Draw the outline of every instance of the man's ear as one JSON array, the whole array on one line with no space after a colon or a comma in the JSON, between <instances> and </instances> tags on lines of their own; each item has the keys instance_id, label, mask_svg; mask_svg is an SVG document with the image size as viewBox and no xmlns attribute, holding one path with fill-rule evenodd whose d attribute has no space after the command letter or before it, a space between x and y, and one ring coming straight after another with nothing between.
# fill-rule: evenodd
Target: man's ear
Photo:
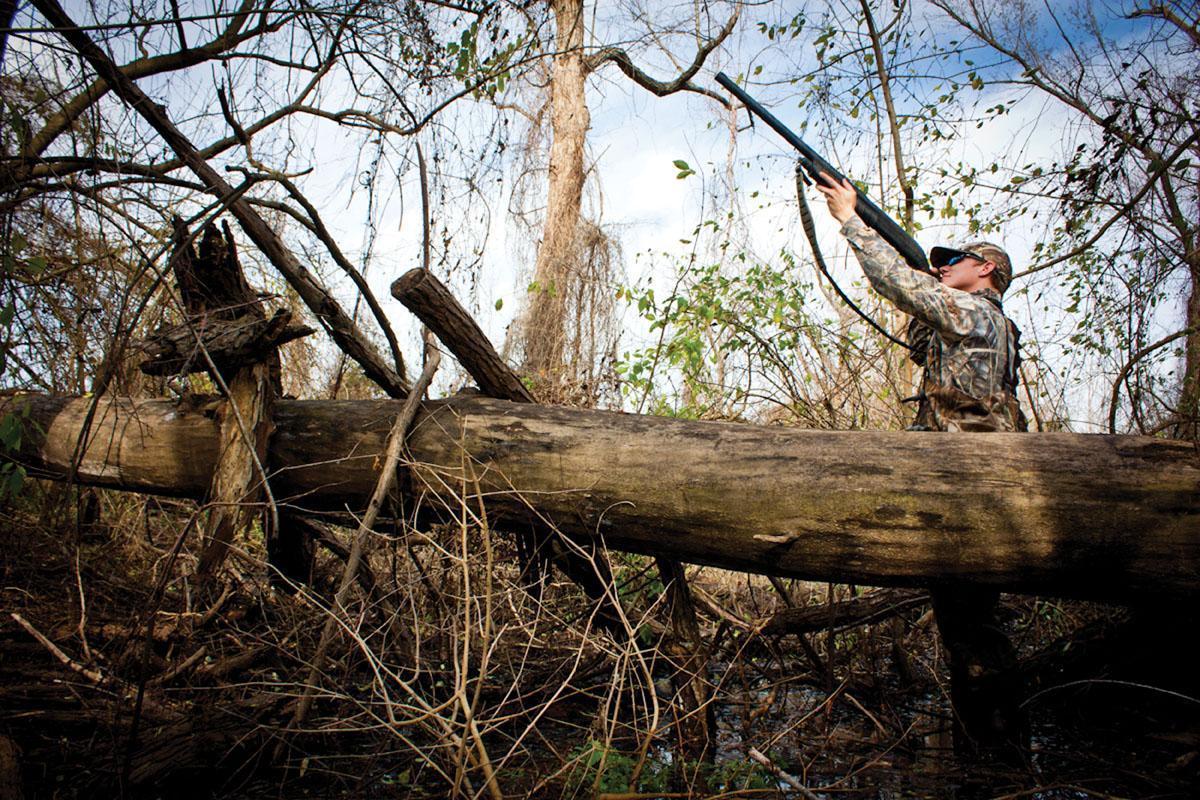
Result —
<instances>
[{"instance_id":1,"label":"man's ear","mask_svg":"<svg viewBox=\"0 0 1200 800\"><path fill-rule=\"evenodd\" d=\"M994 272L996 267L995 263L988 259L979 269L979 277L986 277L990 275Z\"/></svg>"}]
</instances>

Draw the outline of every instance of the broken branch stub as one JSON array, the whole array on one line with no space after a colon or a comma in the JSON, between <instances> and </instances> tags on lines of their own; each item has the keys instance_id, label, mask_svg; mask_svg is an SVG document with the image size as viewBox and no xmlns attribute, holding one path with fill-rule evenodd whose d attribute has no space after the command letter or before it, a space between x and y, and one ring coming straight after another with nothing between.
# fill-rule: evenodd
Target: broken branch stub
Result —
<instances>
[{"instance_id":1,"label":"broken branch stub","mask_svg":"<svg viewBox=\"0 0 1200 800\"><path fill-rule=\"evenodd\" d=\"M504 362L479 326L448 289L428 269L414 268L392 283L391 294L414 314L452 353L477 383L482 393L488 396L515 402L534 403L535 398L513 370Z\"/></svg>"}]
</instances>

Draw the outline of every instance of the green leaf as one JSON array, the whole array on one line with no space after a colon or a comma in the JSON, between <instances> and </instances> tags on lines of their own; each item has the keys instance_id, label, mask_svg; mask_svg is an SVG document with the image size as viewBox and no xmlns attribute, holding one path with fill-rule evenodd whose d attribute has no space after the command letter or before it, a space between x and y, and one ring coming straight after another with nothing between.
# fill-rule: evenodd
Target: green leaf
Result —
<instances>
[{"instance_id":1,"label":"green leaf","mask_svg":"<svg viewBox=\"0 0 1200 800\"><path fill-rule=\"evenodd\" d=\"M7 489L9 496L16 496L20 492L26 477L26 473L23 467L18 466L10 472Z\"/></svg>"},{"instance_id":2,"label":"green leaf","mask_svg":"<svg viewBox=\"0 0 1200 800\"><path fill-rule=\"evenodd\" d=\"M672 162L675 167L680 170L691 170L690 166L687 161L677 159Z\"/></svg>"},{"instance_id":3,"label":"green leaf","mask_svg":"<svg viewBox=\"0 0 1200 800\"><path fill-rule=\"evenodd\" d=\"M496 311L500 311L503 306L503 299L501 298L495 301L494 307Z\"/></svg>"},{"instance_id":4,"label":"green leaf","mask_svg":"<svg viewBox=\"0 0 1200 800\"><path fill-rule=\"evenodd\" d=\"M22 427L19 419L14 414L9 414L0 420L0 444L6 450L13 451L20 447L22 436Z\"/></svg>"}]
</instances>

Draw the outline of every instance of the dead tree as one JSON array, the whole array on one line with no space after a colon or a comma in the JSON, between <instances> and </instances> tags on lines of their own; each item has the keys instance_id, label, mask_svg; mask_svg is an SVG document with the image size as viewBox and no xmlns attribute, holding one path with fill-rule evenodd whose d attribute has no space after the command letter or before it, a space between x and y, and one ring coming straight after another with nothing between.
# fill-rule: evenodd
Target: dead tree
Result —
<instances>
[{"instance_id":1,"label":"dead tree","mask_svg":"<svg viewBox=\"0 0 1200 800\"><path fill-rule=\"evenodd\" d=\"M290 324L290 312L280 309L269 319L256 293L251 289L241 269L233 236L227 225L221 231L211 222L203 231L198 254L184 222L175 217L172 268L187 317L183 323L160 331L146 344L152 358L140 366L148 374L184 374L206 370L227 401L217 411L220 434L218 454L207 499L211 507L198 573L201 582L211 581L238 533L248 528L256 517L261 519L272 560L293 575L303 569L305 559L294 552L304 536L289 536L292 547L281 546L281 519L268 485L268 442L273 430L273 406L281 391L278 345L312 332L310 327Z\"/></svg>"}]
</instances>

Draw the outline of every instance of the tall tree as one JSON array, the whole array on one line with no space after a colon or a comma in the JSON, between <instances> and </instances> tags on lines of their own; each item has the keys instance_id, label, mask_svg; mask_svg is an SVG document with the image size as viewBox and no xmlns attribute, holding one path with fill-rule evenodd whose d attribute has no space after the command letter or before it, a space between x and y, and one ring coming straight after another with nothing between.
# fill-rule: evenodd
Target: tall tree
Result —
<instances>
[{"instance_id":1,"label":"tall tree","mask_svg":"<svg viewBox=\"0 0 1200 800\"><path fill-rule=\"evenodd\" d=\"M611 46L587 47L586 8L585 0L548 0L556 29L550 79L550 140L545 214L528 305L520 332L524 371L534 380L540 394L547 399L562 400L578 392L579 386L571 387L573 375L565 357L568 345L567 313L589 314L591 309L569 308L570 300L585 279L587 260L608 257L596 243L598 231L593 223L584 220L581 209L586 172L586 149L590 118L585 91L589 77L606 65L615 65L630 81L660 97L683 91L712 94L692 81L713 51L730 35L739 18L740 6L733 5L727 18L711 36L696 32L696 49L691 61L670 80L658 81L636 65L626 48ZM599 293L611 295L611 290L600 286Z\"/></svg>"}]
</instances>

